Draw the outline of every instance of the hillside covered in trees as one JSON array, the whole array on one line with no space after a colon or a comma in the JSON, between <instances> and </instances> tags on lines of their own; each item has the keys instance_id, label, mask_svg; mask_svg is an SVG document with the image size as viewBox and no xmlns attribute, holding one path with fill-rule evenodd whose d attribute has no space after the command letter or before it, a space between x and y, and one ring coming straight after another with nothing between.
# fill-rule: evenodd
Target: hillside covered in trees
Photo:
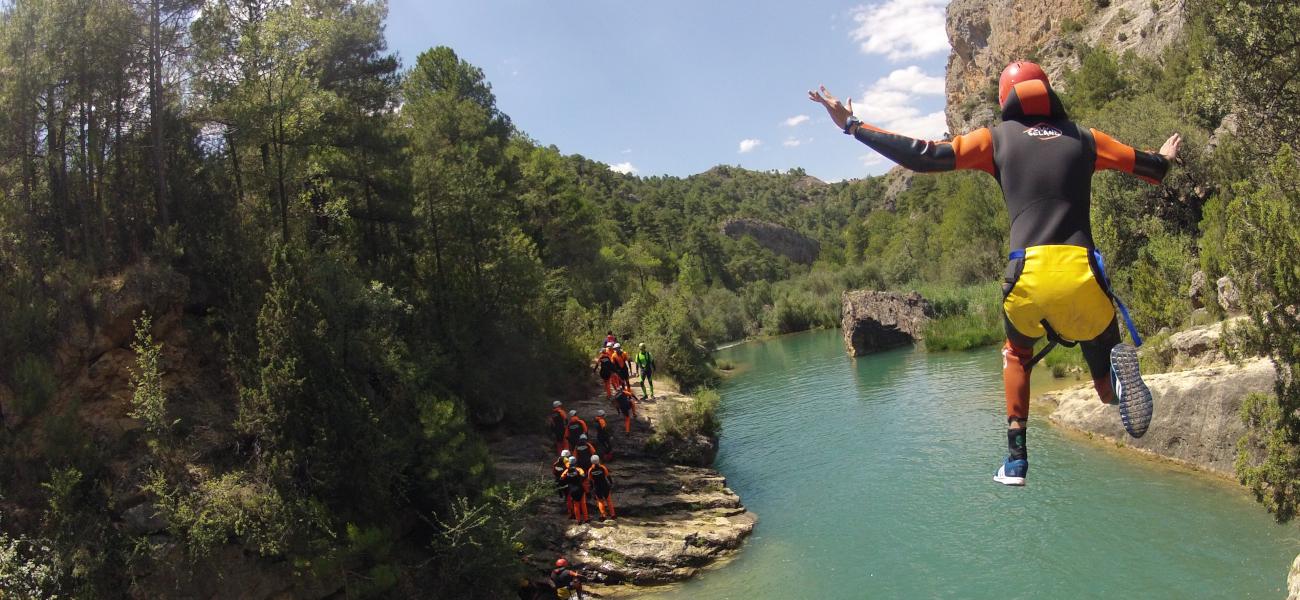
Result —
<instances>
[{"instance_id":1,"label":"hillside covered in trees","mask_svg":"<svg viewBox=\"0 0 1300 600\"><path fill-rule=\"evenodd\" d=\"M17 597L147 597L220 585L201 576L222 561L276 574L301 595L501 597L522 567L517 523L541 491L497 485L481 436L486 429L537 428L545 401L574 390L608 324L624 339L651 344L664 371L688 388L716 382L708 350L721 341L837 324L843 289L921 286L970 346L997 338L996 291L1006 248L1006 214L994 180L979 174L918 176L902 187L889 177L825 184L800 172L754 172L724 165L691 177L632 177L531 139L499 109L481 71L442 46L403 66L385 49L385 3L344 0L12 0L3 5L0 39L0 283L0 592ZM1257 325L1246 335L1279 363L1279 393L1250 405L1251 425L1270 442L1268 461L1242 475L1282 519L1295 514L1300 439L1297 324L1300 177L1290 143L1300 134L1298 8L1264 1L1189 1L1187 33L1156 62L1080 46L1081 64L1063 82L1072 116L1138 146L1154 146L1173 130L1184 133L1186 158L1163 188L1105 174L1095 184L1094 225L1117 285L1146 331L1182 325L1193 311L1185 289L1194 271L1233 276ZM725 224L736 217L775 224L817 244L815 262L797 261L754 235L726 235ZM113 381L87 396L87 379Z\"/></svg>"}]
</instances>

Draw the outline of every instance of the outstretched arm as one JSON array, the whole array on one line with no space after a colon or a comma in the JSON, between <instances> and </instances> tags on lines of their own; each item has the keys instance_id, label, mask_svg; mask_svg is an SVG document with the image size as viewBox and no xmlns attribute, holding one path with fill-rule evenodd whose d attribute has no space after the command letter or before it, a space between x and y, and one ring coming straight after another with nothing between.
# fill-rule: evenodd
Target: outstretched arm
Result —
<instances>
[{"instance_id":1,"label":"outstretched arm","mask_svg":"<svg viewBox=\"0 0 1300 600\"><path fill-rule=\"evenodd\" d=\"M993 174L994 170L991 133L986 129L982 128L968 134L956 137L950 141L926 141L895 134L852 119L852 99L845 105L828 92L824 85L817 91L809 91L809 99L824 106L833 123L882 155L906 168L920 172L933 172L966 169L977 169Z\"/></svg>"},{"instance_id":2,"label":"outstretched arm","mask_svg":"<svg viewBox=\"0 0 1300 600\"><path fill-rule=\"evenodd\" d=\"M1095 129L1090 129L1096 145L1096 170L1103 170L1107 169L1118 170L1133 174L1144 180L1154 184L1159 184L1167 174L1171 164L1175 160L1181 145L1181 136L1175 132L1163 145L1159 153L1153 153L1137 150L1118 141L1103 132Z\"/></svg>"}]
</instances>

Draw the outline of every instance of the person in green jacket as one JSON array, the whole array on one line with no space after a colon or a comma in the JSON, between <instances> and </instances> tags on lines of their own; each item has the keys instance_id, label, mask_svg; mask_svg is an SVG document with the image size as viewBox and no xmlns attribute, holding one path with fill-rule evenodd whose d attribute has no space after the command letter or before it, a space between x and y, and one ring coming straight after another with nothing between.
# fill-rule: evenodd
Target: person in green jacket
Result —
<instances>
[{"instance_id":1,"label":"person in green jacket","mask_svg":"<svg viewBox=\"0 0 1300 600\"><path fill-rule=\"evenodd\" d=\"M644 342L638 345L639 351L634 360L641 375L640 383L644 398L645 397L653 399L654 394L652 375L655 368L655 364L652 355L646 350ZM649 392L647 395L646 388L648 382L649 388Z\"/></svg>"}]
</instances>

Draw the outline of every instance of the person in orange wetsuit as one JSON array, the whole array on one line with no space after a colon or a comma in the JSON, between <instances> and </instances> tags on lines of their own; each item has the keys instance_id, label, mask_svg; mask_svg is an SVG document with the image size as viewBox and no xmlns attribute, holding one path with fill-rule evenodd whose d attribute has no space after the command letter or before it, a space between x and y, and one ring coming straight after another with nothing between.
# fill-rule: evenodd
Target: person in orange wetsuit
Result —
<instances>
[{"instance_id":1,"label":"person in orange wetsuit","mask_svg":"<svg viewBox=\"0 0 1300 600\"><path fill-rule=\"evenodd\" d=\"M637 399L629 383L624 385L616 397L615 400L619 413L624 416L625 424L625 433L630 433L631 422L636 417L636 405Z\"/></svg>"},{"instance_id":2,"label":"person in orange wetsuit","mask_svg":"<svg viewBox=\"0 0 1300 600\"><path fill-rule=\"evenodd\" d=\"M612 446L612 435L609 429L608 423L605 417L606 413L604 410L598 410L595 421L596 439L596 443L597 449L600 455L605 457L606 461L614 459L614 452Z\"/></svg>"},{"instance_id":3,"label":"person in orange wetsuit","mask_svg":"<svg viewBox=\"0 0 1300 600\"><path fill-rule=\"evenodd\" d=\"M808 97L823 106L837 127L885 157L915 172L934 172L967 169L983 171L995 177L1003 193L1010 220L1011 251L1004 284L1003 316L1007 339L1003 347L1003 374L1008 425L1008 455L993 479L1005 485L1024 485L1028 467L1024 430L1029 414L1029 374L1039 357L1033 354L1034 343L1046 335L1050 345L1080 343L1100 401L1118 404L1121 421L1132 437L1142 436L1151 420L1151 395L1139 374L1135 347L1142 343L1122 302L1113 296L1092 236L1090 217L1091 179L1096 170L1119 170L1156 184L1164 179L1179 150L1182 138L1174 132L1157 153L1137 150L1096 129L1084 128L1069 119L1045 72L1033 62L1017 61L1006 66L998 82L1001 123L937 142L913 139L864 124L853 115L852 102L843 104L822 87ZM1121 344L1115 305L1127 324L1134 345Z\"/></svg>"},{"instance_id":4,"label":"person in orange wetsuit","mask_svg":"<svg viewBox=\"0 0 1300 600\"><path fill-rule=\"evenodd\" d=\"M576 461L571 461L561 476L561 480L566 490L566 508L568 512L568 516L579 523L587 523L590 519L586 499L588 484L585 471L577 465Z\"/></svg>"},{"instance_id":5,"label":"person in orange wetsuit","mask_svg":"<svg viewBox=\"0 0 1300 600\"><path fill-rule=\"evenodd\" d=\"M578 447L579 437L585 435L588 431L588 426L582 418L578 417L576 410L570 410L568 414L569 416L567 423L567 442L570 449Z\"/></svg>"},{"instance_id":6,"label":"person in orange wetsuit","mask_svg":"<svg viewBox=\"0 0 1300 600\"><path fill-rule=\"evenodd\" d=\"M560 452L568 448L566 436L568 417L560 401L553 401L552 405L552 409L548 417L548 427L555 445L556 452Z\"/></svg>"},{"instance_id":7,"label":"person in orange wetsuit","mask_svg":"<svg viewBox=\"0 0 1300 600\"><path fill-rule=\"evenodd\" d=\"M607 342L605 346L597 355L593 369L603 381L607 399L612 397L613 390L618 388L612 387L611 377L616 374L616 370L613 359L614 352L612 342Z\"/></svg>"},{"instance_id":8,"label":"person in orange wetsuit","mask_svg":"<svg viewBox=\"0 0 1300 600\"><path fill-rule=\"evenodd\" d=\"M591 457L597 454L596 450L593 444L589 440L586 434L579 436L578 445L573 448L572 455L574 460L579 467L585 470L589 468L591 464Z\"/></svg>"},{"instance_id":9,"label":"person in orange wetsuit","mask_svg":"<svg viewBox=\"0 0 1300 600\"><path fill-rule=\"evenodd\" d=\"M613 347L612 359L616 375L620 378L621 382L630 383L630 372L631 358L627 353L622 350L621 344L616 342Z\"/></svg>"},{"instance_id":10,"label":"person in orange wetsuit","mask_svg":"<svg viewBox=\"0 0 1300 600\"><path fill-rule=\"evenodd\" d=\"M593 496L602 519L607 518L611 519L617 517L612 499L612 477L609 469L602 461L599 455L591 457L591 466L588 470L589 493Z\"/></svg>"},{"instance_id":11,"label":"person in orange wetsuit","mask_svg":"<svg viewBox=\"0 0 1300 600\"><path fill-rule=\"evenodd\" d=\"M565 449L553 463L552 468L556 487L559 494L563 499L566 493L565 487L562 482L562 477L565 470L572 460L570 450Z\"/></svg>"}]
</instances>

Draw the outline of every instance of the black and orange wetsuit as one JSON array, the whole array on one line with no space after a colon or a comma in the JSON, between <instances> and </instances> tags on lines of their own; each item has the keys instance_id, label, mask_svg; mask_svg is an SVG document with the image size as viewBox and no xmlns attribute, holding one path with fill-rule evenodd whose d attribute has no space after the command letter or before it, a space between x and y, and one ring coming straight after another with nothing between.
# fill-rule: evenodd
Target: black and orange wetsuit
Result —
<instances>
[{"instance_id":1,"label":"black and orange wetsuit","mask_svg":"<svg viewBox=\"0 0 1300 600\"><path fill-rule=\"evenodd\" d=\"M588 484L585 471L574 463L570 463L561 476L561 481L566 489L566 506L569 516L580 523L590 520L586 502L586 495Z\"/></svg>"},{"instance_id":2,"label":"black and orange wetsuit","mask_svg":"<svg viewBox=\"0 0 1300 600\"><path fill-rule=\"evenodd\" d=\"M615 399L617 409L622 416L623 414L625 421L625 433L630 433L630 424L636 413L636 397L631 387L625 385L620 391Z\"/></svg>"},{"instance_id":3,"label":"black and orange wetsuit","mask_svg":"<svg viewBox=\"0 0 1300 600\"><path fill-rule=\"evenodd\" d=\"M607 466L603 464L595 464L588 471L589 491L596 501L597 508L602 516L615 517L615 511L612 499L612 477Z\"/></svg>"},{"instance_id":4,"label":"black and orange wetsuit","mask_svg":"<svg viewBox=\"0 0 1300 600\"><path fill-rule=\"evenodd\" d=\"M1028 375L1034 342L1044 335L1081 343L1098 393L1104 400L1112 396L1109 374L1109 352L1121 340L1114 306L1099 254L1095 251L1090 222L1091 177L1096 171L1110 169L1131 173L1151 183L1159 183L1169 170L1169 162L1163 155L1136 150L1097 130L1084 128L1069 120L1059 98L1043 81L1031 80L1016 84L1004 102L1001 124L938 142L916 140L862 124L852 131L854 137L905 168L924 173L965 169L983 170L996 178L1002 190L1011 222L1010 240L1012 251L1004 285L1004 321L1007 337L1003 352L1008 419L1025 420L1028 416Z\"/></svg>"},{"instance_id":5,"label":"black and orange wetsuit","mask_svg":"<svg viewBox=\"0 0 1300 600\"><path fill-rule=\"evenodd\" d=\"M557 488L562 498L565 494L565 488L561 481L565 470L569 467L570 460L563 457L557 457L552 466L554 476Z\"/></svg>"},{"instance_id":6,"label":"black and orange wetsuit","mask_svg":"<svg viewBox=\"0 0 1300 600\"><path fill-rule=\"evenodd\" d=\"M557 453L567 448L565 431L568 419L567 415L562 406L553 408L548 418L548 425L555 444Z\"/></svg>"},{"instance_id":7,"label":"black and orange wetsuit","mask_svg":"<svg viewBox=\"0 0 1300 600\"><path fill-rule=\"evenodd\" d=\"M607 461L613 459L612 438L607 421L603 416L597 416L595 421L596 437L596 441L600 456Z\"/></svg>"},{"instance_id":8,"label":"black and orange wetsuit","mask_svg":"<svg viewBox=\"0 0 1300 600\"><path fill-rule=\"evenodd\" d=\"M578 445L572 450L574 461L580 468L586 469L591 466L591 457L597 453L592 443L589 441L579 441Z\"/></svg>"},{"instance_id":9,"label":"black and orange wetsuit","mask_svg":"<svg viewBox=\"0 0 1300 600\"><path fill-rule=\"evenodd\" d=\"M615 374L615 368L613 358L613 350L610 348L605 348L597 355L596 362L596 369L604 384L607 399L611 396L612 392L611 384L610 377Z\"/></svg>"},{"instance_id":10,"label":"black and orange wetsuit","mask_svg":"<svg viewBox=\"0 0 1300 600\"><path fill-rule=\"evenodd\" d=\"M628 354L620 349L616 349L613 353L612 358L616 374L620 377L623 382L630 382L630 364L631 360Z\"/></svg>"},{"instance_id":11,"label":"black and orange wetsuit","mask_svg":"<svg viewBox=\"0 0 1300 600\"><path fill-rule=\"evenodd\" d=\"M576 448L579 443L579 436L588 433L588 425L579 417L575 415L569 418L567 426L567 440L569 448Z\"/></svg>"}]
</instances>

